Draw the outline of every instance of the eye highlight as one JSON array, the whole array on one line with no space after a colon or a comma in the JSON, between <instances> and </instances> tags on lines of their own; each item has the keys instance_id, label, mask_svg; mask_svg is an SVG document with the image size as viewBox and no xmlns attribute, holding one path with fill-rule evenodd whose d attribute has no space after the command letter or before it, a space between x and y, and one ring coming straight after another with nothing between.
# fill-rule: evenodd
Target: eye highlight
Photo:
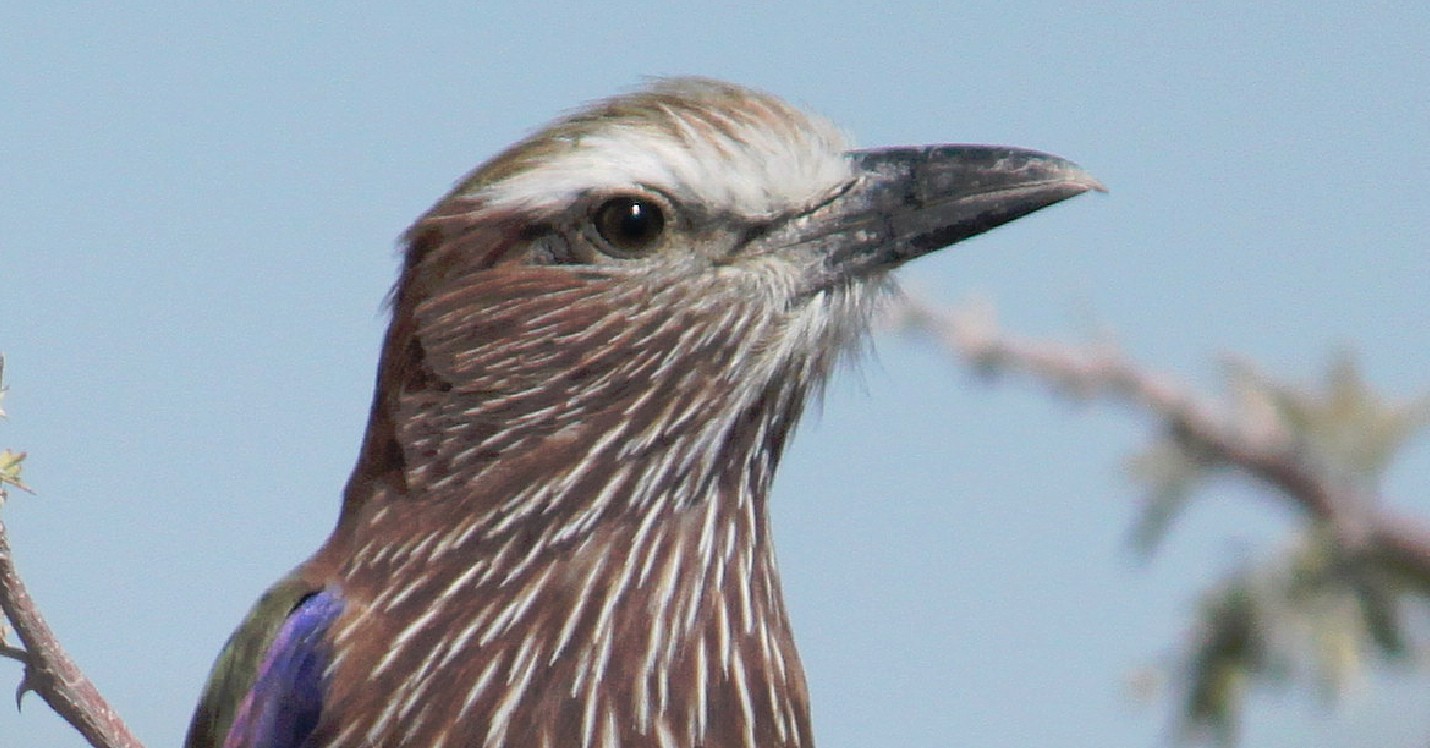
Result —
<instances>
[{"instance_id":1,"label":"eye highlight","mask_svg":"<svg viewBox=\"0 0 1430 748\"><path fill-rule=\"evenodd\" d=\"M602 251L616 258L636 258L646 255L657 246L664 232L666 223L665 211L657 200L641 197L623 196L609 199L597 207L592 217L595 231L602 244Z\"/></svg>"}]
</instances>

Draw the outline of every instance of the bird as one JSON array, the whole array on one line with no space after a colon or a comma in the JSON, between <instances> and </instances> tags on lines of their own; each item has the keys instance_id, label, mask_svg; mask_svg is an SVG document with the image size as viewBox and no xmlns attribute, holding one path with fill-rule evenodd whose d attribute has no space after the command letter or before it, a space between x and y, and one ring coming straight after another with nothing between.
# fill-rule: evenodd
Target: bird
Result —
<instances>
[{"instance_id":1,"label":"bird","mask_svg":"<svg viewBox=\"0 0 1430 748\"><path fill-rule=\"evenodd\" d=\"M1102 185L1086 171L1062 157L1010 146L955 145L854 149L841 129L770 94L705 77L663 78L569 112L472 170L405 232L366 430L331 534L317 551L259 598L218 657L188 729L186 748L349 748L378 746L572 748L788 748L813 746L809 695L779 581L767 510L772 476L801 414L844 354L859 349L874 311L892 289L890 272L904 263Z\"/></svg>"}]
</instances>

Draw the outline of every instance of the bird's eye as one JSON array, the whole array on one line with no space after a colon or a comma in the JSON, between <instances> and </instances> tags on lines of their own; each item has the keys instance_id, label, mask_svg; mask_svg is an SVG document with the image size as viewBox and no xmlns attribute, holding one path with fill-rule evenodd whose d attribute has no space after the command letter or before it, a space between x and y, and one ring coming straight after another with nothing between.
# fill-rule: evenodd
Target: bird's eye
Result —
<instances>
[{"instance_id":1,"label":"bird's eye","mask_svg":"<svg viewBox=\"0 0 1430 748\"><path fill-rule=\"evenodd\" d=\"M603 251L615 257L630 258L643 256L656 246L664 230L666 218L660 204L653 199L634 197L617 197L606 201L597 208L593 216L594 228L604 244Z\"/></svg>"}]
</instances>

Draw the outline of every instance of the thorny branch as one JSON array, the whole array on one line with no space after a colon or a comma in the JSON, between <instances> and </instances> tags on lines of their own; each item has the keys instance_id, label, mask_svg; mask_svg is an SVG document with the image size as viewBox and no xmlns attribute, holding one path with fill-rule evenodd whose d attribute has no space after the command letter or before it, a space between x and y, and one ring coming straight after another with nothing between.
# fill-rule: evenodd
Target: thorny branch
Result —
<instances>
[{"instance_id":1,"label":"thorny branch","mask_svg":"<svg viewBox=\"0 0 1430 748\"><path fill-rule=\"evenodd\" d=\"M25 673L16 694L17 705L26 692L35 692L59 715L78 730L94 748L142 748L141 744L61 647L30 596L15 569L3 522L0 522L0 606L23 645L23 649L6 645L0 654L24 663Z\"/></svg>"},{"instance_id":2,"label":"thorny branch","mask_svg":"<svg viewBox=\"0 0 1430 748\"><path fill-rule=\"evenodd\" d=\"M77 729L94 748L142 748L142 744L135 738L117 714L59 644L27 590L16 570L4 523L0 521L0 609L23 646L17 647L0 640L0 657L16 660L24 665L22 680L16 692L16 707L27 692L38 694L60 717ZM0 452L0 506L4 503L6 486L28 490L19 479L19 470L23 455L6 451ZM3 374L3 358L0 358L0 374Z\"/></svg>"}]
</instances>

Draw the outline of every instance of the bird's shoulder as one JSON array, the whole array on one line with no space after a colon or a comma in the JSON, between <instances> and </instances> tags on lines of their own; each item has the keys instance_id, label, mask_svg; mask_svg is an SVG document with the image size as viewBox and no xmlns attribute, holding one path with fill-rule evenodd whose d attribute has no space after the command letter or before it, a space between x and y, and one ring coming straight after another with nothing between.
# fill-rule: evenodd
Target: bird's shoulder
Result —
<instances>
[{"instance_id":1,"label":"bird's shoulder","mask_svg":"<svg viewBox=\"0 0 1430 748\"><path fill-rule=\"evenodd\" d=\"M336 614L341 602L319 584L296 571L269 588L254 604L243 621L230 637L216 660L189 728L184 748L221 748L263 671L271 671L275 650L286 645L290 660L295 648L311 643L312 633L324 631ZM269 677L290 677L292 672L271 673ZM281 633L286 641L278 641Z\"/></svg>"}]
</instances>

